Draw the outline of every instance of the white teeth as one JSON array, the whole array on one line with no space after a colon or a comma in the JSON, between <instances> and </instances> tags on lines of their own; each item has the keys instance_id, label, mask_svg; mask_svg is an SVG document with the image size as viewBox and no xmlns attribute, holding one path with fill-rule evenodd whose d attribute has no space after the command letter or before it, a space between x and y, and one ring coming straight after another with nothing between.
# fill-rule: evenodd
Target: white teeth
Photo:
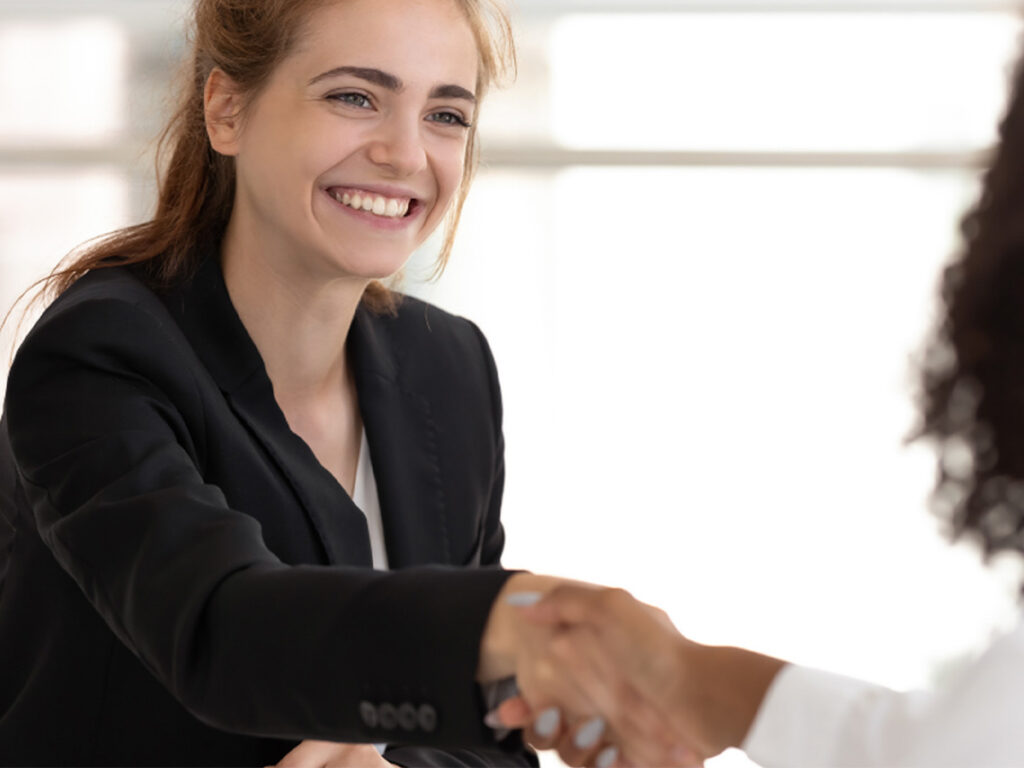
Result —
<instances>
[{"instance_id":1,"label":"white teeth","mask_svg":"<svg viewBox=\"0 0 1024 768\"><path fill-rule=\"evenodd\" d=\"M366 211L378 216L393 218L405 217L411 204L411 199L390 198L374 195L364 195L358 192L354 193L331 191L331 196L337 201L353 209Z\"/></svg>"}]
</instances>

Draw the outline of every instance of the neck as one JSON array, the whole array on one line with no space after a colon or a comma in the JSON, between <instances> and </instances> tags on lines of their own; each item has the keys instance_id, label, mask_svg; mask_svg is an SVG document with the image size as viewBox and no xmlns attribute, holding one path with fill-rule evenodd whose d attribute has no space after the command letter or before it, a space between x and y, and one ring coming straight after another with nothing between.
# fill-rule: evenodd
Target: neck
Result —
<instances>
[{"instance_id":1,"label":"neck","mask_svg":"<svg viewBox=\"0 0 1024 768\"><path fill-rule=\"evenodd\" d=\"M341 391L349 376L346 358L346 340L357 307L369 280L358 278L327 276L311 268L305 260L277 250L270 244L257 242L232 220L226 232L222 247L222 268L227 289L235 309L262 357L277 398L283 404L315 401Z\"/></svg>"}]
</instances>

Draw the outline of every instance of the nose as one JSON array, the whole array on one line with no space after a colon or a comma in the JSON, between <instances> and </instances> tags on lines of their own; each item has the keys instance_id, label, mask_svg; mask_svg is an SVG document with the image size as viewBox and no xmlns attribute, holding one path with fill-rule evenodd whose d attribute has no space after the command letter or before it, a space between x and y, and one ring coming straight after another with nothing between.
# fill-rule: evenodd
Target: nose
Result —
<instances>
[{"instance_id":1,"label":"nose","mask_svg":"<svg viewBox=\"0 0 1024 768\"><path fill-rule=\"evenodd\" d=\"M426 152L421 135L419 117L415 118L396 114L388 117L379 124L370 143L368 151L369 158L375 165L388 169L395 177L405 177L414 175L426 166Z\"/></svg>"}]
</instances>

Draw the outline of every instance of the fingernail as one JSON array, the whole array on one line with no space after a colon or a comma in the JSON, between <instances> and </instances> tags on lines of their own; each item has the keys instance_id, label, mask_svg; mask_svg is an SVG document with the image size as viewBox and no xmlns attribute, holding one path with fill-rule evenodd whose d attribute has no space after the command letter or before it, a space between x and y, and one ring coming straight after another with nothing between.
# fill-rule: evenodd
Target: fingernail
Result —
<instances>
[{"instance_id":1,"label":"fingernail","mask_svg":"<svg viewBox=\"0 0 1024 768\"><path fill-rule=\"evenodd\" d=\"M580 749L588 749L594 747L600 739L605 729L605 724L603 718L599 717L595 717L584 724L577 732L574 739L575 746Z\"/></svg>"},{"instance_id":2,"label":"fingernail","mask_svg":"<svg viewBox=\"0 0 1024 768\"><path fill-rule=\"evenodd\" d=\"M542 593L538 592L518 592L508 594L505 598L505 602L510 605L520 607L530 606L535 604L542 598Z\"/></svg>"},{"instance_id":3,"label":"fingernail","mask_svg":"<svg viewBox=\"0 0 1024 768\"><path fill-rule=\"evenodd\" d=\"M487 713L484 718L484 724L493 729L499 729L505 727L501 720L499 711L496 709Z\"/></svg>"},{"instance_id":4,"label":"fingernail","mask_svg":"<svg viewBox=\"0 0 1024 768\"><path fill-rule=\"evenodd\" d=\"M558 707L552 707L542 711L535 720L534 725L534 730L540 737L547 738L554 735L558 729L560 720L560 713Z\"/></svg>"},{"instance_id":5,"label":"fingernail","mask_svg":"<svg viewBox=\"0 0 1024 768\"><path fill-rule=\"evenodd\" d=\"M618 756L618 749L614 746L609 746L602 750L598 755L595 762L596 768L610 768L615 762Z\"/></svg>"}]
</instances>

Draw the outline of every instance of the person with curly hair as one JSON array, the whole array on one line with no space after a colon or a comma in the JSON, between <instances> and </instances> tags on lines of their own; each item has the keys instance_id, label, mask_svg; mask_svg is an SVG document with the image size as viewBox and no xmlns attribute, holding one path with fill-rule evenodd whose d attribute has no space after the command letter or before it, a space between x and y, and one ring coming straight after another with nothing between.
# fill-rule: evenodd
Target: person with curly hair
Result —
<instances>
[{"instance_id":1,"label":"person with curly hair","mask_svg":"<svg viewBox=\"0 0 1024 768\"><path fill-rule=\"evenodd\" d=\"M835 766L924 768L938 766L1019 766L1024 764L1024 731L1019 724L1024 698L1024 622L997 640L950 685L937 691L899 692L868 682L793 664L743 648L706 646L687 639L660 612L623 592L561 585L521 611L524 619L558 631L559 669L596 700L604 700L609 719L624 718L639 701L659 709L694 763L734 746L741 749L763 766ZM918 395L921 418L913 437L934 443L939 461L931 505L952 538L973 540L987 559L999 553L1024 554L1024 58L1016 68L998 142L984 176L980 198L962 220L962 248L943 273L940 291L942 315L925 348ZM569 765L635 761L635 742L607 737L598 749L581 749L575 732L564 726L568 718L551 700L518 698L505 701L492 718L508 727L527 726L529 741L538 748L556 748ZM605 682L599 684L594 669L604 670Z\"/></svg>"}]
</instances>

